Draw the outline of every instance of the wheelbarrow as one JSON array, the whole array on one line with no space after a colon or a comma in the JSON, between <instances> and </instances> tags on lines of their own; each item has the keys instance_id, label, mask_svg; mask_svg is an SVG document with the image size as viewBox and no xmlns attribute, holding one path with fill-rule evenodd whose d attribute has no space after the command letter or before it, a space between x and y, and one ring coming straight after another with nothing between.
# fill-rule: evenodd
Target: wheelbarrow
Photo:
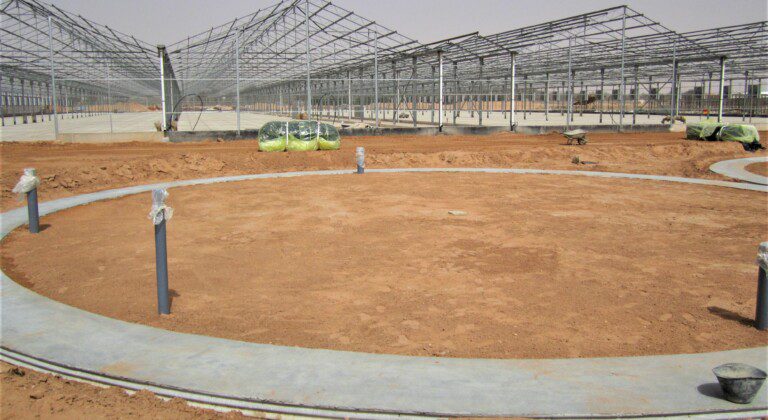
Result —
<instances>
[{"instance_id":1,"label":"wheelbarrow","mask_svg":"<svg viewBox=\"0 0 768 420\"><path fill-rule=\"evenodd\" d=\"M570 145L575 141L580 145L587 144L587 131L580 129L576 129L574 130L566 131L562 133L567 140L567 144Z\"/></svg>"}]
</instances>

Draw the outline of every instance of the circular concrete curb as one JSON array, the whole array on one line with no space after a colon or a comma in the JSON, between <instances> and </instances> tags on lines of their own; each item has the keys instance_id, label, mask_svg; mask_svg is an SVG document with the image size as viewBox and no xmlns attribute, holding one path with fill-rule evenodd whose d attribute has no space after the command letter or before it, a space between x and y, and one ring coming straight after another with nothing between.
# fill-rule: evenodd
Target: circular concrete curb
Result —
<instances>
[{"instance_id":1,"label":"circular concrete curb","mask_svg":"<svg viewBox=\"0 0 768 420\"><path fill-rule=\"evenodd\" d=\"M721 398L710 368L723 363L740 362L765 367L768 363L768 347L699 354L583 359L458 359L385 355L266 345L173 332L103 317L50 300L23 287L2 273L2 332L0 354L4 360L59 374L134 389L148 389L160 395L180 397L193 401L233 408L308 415L371 417L412 416L483 416L606 417L709 413L747 415L768 410L768 386L748 405L734 405ZM345 175L354 171L317 171L237 176L181 181L116 189L45 202L39 207L42 215L88 203L164 188L258 179L316 175ZM730 182L660 176L594 172L511 169L453 168L449 169L370 169L367 173L418 172L450 172L565 175L664 181L768 192L766 186ZM25 208L2 213L0 239L26 222Z\"/></svg>"},{"instance_id":2,"label":"circular concrete curb","mask_svg":"<svg viewBox=\"0 0 768 420\"><path fill-rule=\"evenodd\" d=\"M762 162L768 162L768 156L761 157L757 157L737 159L722 161L711 165L709 169L713 172L735 179L761 185L768 185L768 177L767 177L750 172L745 169L750 164Z\"/></svg>"}]
</instances>

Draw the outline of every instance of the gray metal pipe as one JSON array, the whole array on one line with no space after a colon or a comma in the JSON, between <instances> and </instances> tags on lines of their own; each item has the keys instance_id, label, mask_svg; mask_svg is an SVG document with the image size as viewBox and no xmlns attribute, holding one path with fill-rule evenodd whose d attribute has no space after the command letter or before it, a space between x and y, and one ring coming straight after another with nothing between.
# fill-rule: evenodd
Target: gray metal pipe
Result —
<instances>
[{"instance_id":1,"label":"gray metal pipe","mask_svg":"<svg viewBox=\"0 0 768 420\"><path fill-rule=\"evenodd\" d=\"M157 288L158 310L158 314L170 314L170 306L168 280L167 251L166 226L166 221L165 212L161 210L156 217L160 218L159 222L154 220L155 249L156 253L156 268ZM167 193L164 189L152 190L153 209L156 206L163 206Z\"/></svg>"},{"instance_id":2,"label":"gray metal pipe","mask_svg":"<svg viewBox=\"0 0 768 420\"><path fill-rule=\"evenodd\" d=\"M758 330L768 330L768 278L766 274L766 268L768 268L768 242L764 242L759 246L758 257L758 263L759 267L756 308L755 325Z\"/></svg>"},{"instance_id":3,"label":"gray metal pipe","mask_svg":"<svg viewBox=\"0 0 768 420\"><path fill-rule=\"evenodd\" d=\"M30 233L38 233L40 228L38 202L37 187L36 187L26 193L28 216L28 228ZM32 168L24 169L25 175L36 176L36 170Z\"/></svg>"}]
</instances>

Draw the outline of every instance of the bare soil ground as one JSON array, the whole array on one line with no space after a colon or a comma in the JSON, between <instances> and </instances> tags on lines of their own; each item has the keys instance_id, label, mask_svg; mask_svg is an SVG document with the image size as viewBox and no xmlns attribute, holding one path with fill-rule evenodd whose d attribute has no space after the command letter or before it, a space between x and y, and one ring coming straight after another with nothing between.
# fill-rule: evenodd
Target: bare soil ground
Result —
<instances>
[{"instance_id":1,"label":"bare soil ground","mask_svg":"<svg viewBox=\"0 0 768 420\"><path fill-rule=\"evenodd\" d=\"M250 173L318 169L354 168L353 154L356 146L366 146L368 167L506 167L613 171L723 179L707 170L709 165L720 160L752 156L737 144L685 141L680 133L592 134L587 146L565 146L560 135L530 136L507 134L481 137L467 136L346 138L339 152L293 153L268 154L258 153L256 143L251 141L218 143L174 144L130 143L126 144L0 143L0 206L5 210L22 205L10 192L24 167L36 167L42 178L41 201L100 190L159 181ZM110 418L131 416L145 418L217 418L216 412L190 412L188 407L175 403L164 403L145 392L130 397L115 389L107 390L34 373L23 376L13 374L2 377L2 418ZM729 323L725 331L735 335L737 342L744 339L750 308L754 245L749 239L739 238L737 253L732 250L716 258L739 259L736 264L722 267L737 272L738 281L722 281L728 286L725 291L733 300L711 304L713 311L690 313L692 321L681 311L660 314L657 322L650 318L651 328L662 328L658 322L675 320L690 326L689 336L697 336L695 326L716 313ZM177 291L173 317L163 321L166 327L184 330L177 314L192 297ZM177 222L190 215L189 211L179 212L170 234L176 235L182 224ZM62 221L43 233L51 234L73 227ZM18 258L3 247L4 268L8 269L8 259ZM44 389L43 398L33 398L29 389ZM572 164L574 156L599 164ZM172 279L175 288L184 278L175 270ZM550 308L561 304L544 295ZM146 202L133 204L145 214ZM137 247L146 254L147 244L141 242ZM481 288L469 295L476 302ZM423 350L424 354L440 354L440 350ZM341 344L345 337L341 334L332 338ZM140 229L146 229L146 220L141 216ZM677 300L689 296L678 290ZM98 284L83 285L92 292ZM629 289L642 295L650 290ZM172 196L178 206L180 191ZM166 411L145 408L158 405ZM35 273L18 273L28 278ZM172 252L172 259L182 255ZM148 239L141 230L142 241ZM181 244L177 238L170 244ZM449 351L444 356L457 356Z\"/></svg>"},{"instance_id":2,"label":"bare soil ground","mask_svg":"<svg viewBox=\"0 0 768 420\"><path fill-rule=\"evenodd\" d=\"M112 419L119 418L142 419L237 419L245 417L238 412L221 413L216 411L197 408L188 405L185 401L178 399L167 401L158 398L150 392L142 391L129 395L121 389L113 387L105 388L46 374L0 362L1 419Z\"/></svg>"},{"instance_id":3,"label":"bare soil ground","mask_svg":"<svg viewBox=\"0 0 768 420\"><path fill-rule=\"evenodd\" d=\"M153 227L146 217L150 202L149 193L71 209L45 218L46 230L36 236L18 229L3 244L3 269L23 285L49 297L98 314L173 330L263 343L395 354L495 358L544 358L625 356L713 351L768 344L768 334L750 325L755 305L755 251L768 232L768 209L764 193L650 181L616 180L544 175L478 174L372 174L262 180L170 190L177 215L170 221L169 240L173 314L164 318L156 315ZM449 215L450 210L466 211L468 215Z\"/></svg>"},{"instance_id":4,"label":"bare soil ground","mask_svg":"<svg viewBox=\"0 0 768 420\"><path fill-rule=\"evenodd\" d=\"M745 169L750 172L764 176L768 177L768 162L758 162L746 166Z\"/></svg>"},{"instance_id":5,"label":"bare soil ground","mask_svg":"<svg viewBox=\"0 0 768 420\"><path fill-rule=\"evenodd\" d=\"M0 143L0 172L1 204L4 208L20 206L11 191L24 167L36 167L43 181L40 190L41 201L99 190L159 181L252 173L300 170L354 168L354 150L356 146L365 146L368 168L403 167L510 167L610 171L711 178L722 178L708 171L708 166L719 160L768 154L766 150L755 154L745 152L737 142L701 142L684 140L682 133L650 133L590 134L590 144L583 146L566 146L561 135L528 136L515 134L501 134L489 136L434 136L370 137L344 138L340 152L259 153L255 141L167 144L143 143L101 144L27 143ZM581 160L598 164L573 164L575 155Z\"/></svg>"}]
</instances>

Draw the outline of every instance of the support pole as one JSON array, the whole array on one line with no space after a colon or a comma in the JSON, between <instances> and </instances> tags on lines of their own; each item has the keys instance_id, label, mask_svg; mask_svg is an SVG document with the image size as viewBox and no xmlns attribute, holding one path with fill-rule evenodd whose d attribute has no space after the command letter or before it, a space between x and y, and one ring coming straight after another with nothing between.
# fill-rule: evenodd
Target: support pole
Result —
<instances>
[{"instance_id":1,"label":"support pole","mask_svg":"<svg viewBox=\"0 0 768 420\"><path fill-rule=\"evenodd\" d=\"M483 104L484 102L482 98L483 84L483 79L484 59L481 57L479 61L480 68L479 66L478 94L477 98L478 102L478 123L481 127L483 124Z\"/></svg>"},{"instance_id":2,"label":"support pole","mask_svg":"<svg viewBox=\"0 0 768 420\"><path fill-rule=\"evenodd\" d=\"M158 45L157 47L160 60L160 76L161 98L162 117L161 126L163 132L167 131L169 128L166 121L166 106L165 83L164 65L165 45Z\"/></svg>"},{"instance_id":3,"label":"support pole","mask_svg":"<svg viewBox=\"0 0 768 420\"><path fill-rule=\"evenodd\" d=\"M677 82L678 74L677 76L678 64L676 54L676 41L673 47L673 63L672 61L673 69L671 85L672 90L671 91L670 116L670 124L674 124L675 112L676 97L678 93L677 90Z\"/></svg>"},{"instance_id":4,"label":"support pole","mask_svg":"<svg viewBox=\"0 0 768 420\"><path fill-rule=\"evenodd\" d=\"M549 109L550 91L549 93L550 85L550 75L547 71L546 75L545 86L545 93L544 97L545 107L545 121L549 121Z\"/></svg>"},{"instance_id":5,"label":"support pole","mask_svg":"<svg viewBox=\"0 0 768 420\"><path fill-rule=\"evenodd\" d=\"M107 61L107 110L109 119L110 129L110 133L114 133L113 126L112 110L111 93L111 81L110 68L109 61Z\"/></svg>"},{"instance_id":6,"label":"support pole","mask_svg":"<svg viewBox=\"0 0 768 420\"><path fill-rule=\"evenodd\" d=\"M436 53L438 54L439 78L438 85L439 83L439 97L438 124L439 132L442 132L443 128L443 103L444 105L443 92L444 87L443 78L443 53L441 49Z\"/></svg>"},{"instance_id":7,"label":"support pole","mask_svg":"<svg viewBox=\"0 0 768 420\"><path fill-rule=\"evenodd\" d=\"M307 101L306 107L307 113L308 118L312 119L312 103L311 80L310 76L311 70L310 42L310 35L309 12L310 0L306 0L305 16L306 38L306 56L307 70L306 79Z\"/></svg>"},{"instance_id":8,"label":"support pole","mask_svg":"<svg viewBox=\"0 0 768 420\"><path fill-rule=\"evenodd\" d=\"M54 137L58 139L59 129L57 107L56 82L55 71L55 65L53 48L52 33L52 18L50 15L48 18L49 52L51 75L52 97L52 104L54 124ZM14 115L14 124L15 122L15 113Z\"/></svg>"},{"instance_id":9,"label":"support pole","mask_svg":"<svg viewBox=\"0 0 768 420\"><path fill-rule=\"evenodd\" d=\"M718 122L722 122L723 116L724 93L725 81L725 63L726 57L724 56L720 58L720 81L719 92L718 115Z\"/></svg>"},{"instance_id":10,"label":"support pole","mask_svg":"<svg viewBox=\"0 0 768 420\"><path fill-rule=\"evenodd\" d=\"M168 281L167 252L166 227L167 217L166 219L165 200L168 194L166 190L162 189L152 190L152 211L151 215L153 219L156 250L156 267L158 314L170 314L170 307Z\"/></svg>"},{"instance_id":11,"label":"support pole","mask_svg":"<svg viewBox=\"0 0 768 420\"><path fill-rule=\"evenodd\" d=\"M759 267L756 309L755 325L758 330L768 330L768 279L765 272L768 271L768 242L762 242L759 247L757 262Z\"/></svg>"},{"instance_id":12,"label":"support pole","mask_svg":"<svg viewBox=\"0 0 768 420\"><path fill-rule=\"evenodd\" d=\"M620 96L620 105L619 128L619 132L621 132L623 128L623 120L625 112L625 107L626 103L625 98L626 83L625 76L625 42L626 20L627 10L626 12L626 5L623 9L622 18L621 47L621 66L620 75L621 79Z\"/></svg>"},{"instance_id":13,"label":"support pole","mask_svg":"<svg viewBox=\"0 0 768 420\"><path fill-rule=\"evenodd\" d=\"M347 83L348 91L348 116L350 120L353 118L352 94L352 84L351 71L349 70L347 71L347 75L348 85Z\"/></svg>"},{"instance_id":14,"label":"support pole","mask_svg":"<svg viewBox=\"0 0 768 420\"><path fill-rule=\"evenodd\" d=\"M432 97L430 101L431 115L431 123L434 124L435 120L435 109L434 104L435 106L436 92L435 71L435 67L431 65L432 92Z\"/></svg>"},{"instance_id":15,"label":"support pole","mask_svg":"<svg viewBox=\"0 0 768 420\"><path fill-rule=\"evenodd\" d=\"M638 66L635 66L634 83L633 107L632 118L632 125L636 125L636 120L638 104L639 92L639 83L638 76L639 70Z\"/></svg>"},{"instance_id":16,"label":"support pole","mask_svg":"<svg viewBox=\"0 0 768 420\"><path fill-rule=\"evenodd\" d=\"M515 131L516 125L515 107L516 99L515 83L516 71L516 52L512 52L510 55L511 59L510 72L510 112L510 131Z\"/></svg>"},{"instance_id":17,"label":"support pole","mask_svg":"<svg viewBox=\"0 0 768 420\"><path fill-rule=\"evenodd\" d=\"M235 47L235 67L236 73L236 136L240 137L241 124L240 101L240 71L239 67L240 61L239 56L240 58L239 50L240 52L240 42L241 30L238 29L236 34Z\"/></svg>"},{"instance_id":18,"label":"support pole","mask_svg":"<svg viewBox=\"0 0 768 420\"><path fill-rule=\"evenodd\" d=\"M375 120L375 128L379 128L379 88L378 51L378 35L377 31L374 31L374 98Z\"/></svg>"},{"instance_id":19,"label":"support pole","mask_svg":"<svg viewBox=\"0 0 768 420\"><path fill-rule=\"evenodd\" d=\"M413 126L416 127L417 125L417 92L416 88L417 70L417 58L415 55L412 59L412 69L411 92L412 114Z\"/></svg>"},{"instance_id":20,"label":"support pole","mask_svg":"<svg viewBox=\"0 0 768 420\"><path fill-rule=\"evenodd\" d=\"M566 129L570 131L570 126L572 119L572 101L573 103L572 92L573 77L572 70L572 46L573 38L569 38L568 55L568 69L567 67L568 75L568 86L566 94Z\"/></svg>"},{"instance_id":21,"label":"support pole","mask_svg":"<svg viewBox=\"0 0 768 420\"><path fill-rule=\"evenodd\" d=\"M605 69L601 67L600 74L601 74L600 79L600 87L599 110L599 123L603 123L603 118L604 96L604 83Z\"/></svg>"},{"instance_id":22,"label":"support pole","mask_svg":"<svg viewBox=\"0 0 768 420\"><path fill-rule=\"evenodd\" d=\"M37 184L33 188L26 192L28 216L28 226L29 232L35 234L39 232L39 214L38 205ZM36 178L36 170L33 168L24 168L24 177Z\"/></svg>"},{"instance_id":23,"label":"support pole","mask_svg":"<svg viewBox=\"0 0 768 420\"><path fill-rule=\"evenodd\" d=\"M457 124L458 110L458 95L460 88L458 76L458 62L454 61L453 64L453 77L455 82L454 87L455 91L453 92L452 107L453 110L452 115L452 122L454 126Z\"/></svg>"}]
</instances>

